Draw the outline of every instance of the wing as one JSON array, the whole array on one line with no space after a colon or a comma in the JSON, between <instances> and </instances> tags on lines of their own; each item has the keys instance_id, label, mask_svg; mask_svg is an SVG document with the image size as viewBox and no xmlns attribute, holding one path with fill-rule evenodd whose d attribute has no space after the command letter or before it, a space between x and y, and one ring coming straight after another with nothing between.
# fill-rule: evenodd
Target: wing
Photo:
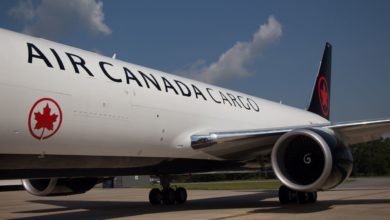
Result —
<instances>
[{"instance_id":1,"label":"wing","mask_svg":"<svg viewBox=\"0 0 390 220\"><path fill-rule=\"evenodd\" d=\"M257 156L268 155L270 154L275 143L279 137L286 133L296 129L307 128L307 126L297 126L295 127L289 127L268 129L252 130L230 131L213 132L206 134L196 134L191 136L191 145L193 149L200 150L216 157L232 160L248 160L256 158Z\"/></svg>"},{"instance_id":2,"label":"wing","mask_svg":"<svg viewBox=\"0 0 390 220\"><path fill-rule=\"evenodd\" d=\"M213 132L206 134L196 134L191 136L191 145L193 149L199 150L220 158L232 160L250 160L261 156L270 154L275 143L279 137L286 133L294 130L307 128L328 129L333 130L336 135L345 143L348 145L371 141L379 139L386 134L390 134L390 119L382 119L384 120L361 121L341 123L326 124L311 126L301 126L255 130L230 131L218 132Z\"/></svg>"},{"instance_id":3,"label":"wing","mask_svg":"<svg viewBox=\"0 0 390 220\"><path fill-rule=\"evenodd\" d=\"M362 143L380 139L383 135L390 134L390 119L380 119L382 120L365 121L361 121L342 123L336 123L326 127L333 130L342 138L342 140L348 145Z\"/></svg>"}]
</instances>

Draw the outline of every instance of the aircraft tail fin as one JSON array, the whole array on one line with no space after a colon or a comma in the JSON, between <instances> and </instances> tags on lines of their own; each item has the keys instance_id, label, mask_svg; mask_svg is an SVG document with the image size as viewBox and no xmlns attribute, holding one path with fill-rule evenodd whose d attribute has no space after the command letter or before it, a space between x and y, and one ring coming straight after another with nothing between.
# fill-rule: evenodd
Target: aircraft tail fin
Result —
<instances>
[{"instance_id":1,"label":"aircraft tail fin","mask_svg":"<svg viewBox=\"0 0 390 220\"><path fill-rule=\"evenodd\" d=\"M331 72L332 46L330 43L326 43L325 49L323 55L319 70L314 87L309 107L307 110L314 113L319 115L329 120L330 112L330 106L331 76Z\"/></svg>"}]
</instances>

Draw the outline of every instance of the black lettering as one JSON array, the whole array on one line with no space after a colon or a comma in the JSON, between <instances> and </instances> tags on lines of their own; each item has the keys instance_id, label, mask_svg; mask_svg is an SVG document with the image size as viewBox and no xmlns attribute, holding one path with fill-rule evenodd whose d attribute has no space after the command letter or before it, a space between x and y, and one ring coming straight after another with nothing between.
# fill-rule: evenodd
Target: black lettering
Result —
<instances>
[{"instance_id":1,"label":"black lettering","mask_svg":"<svg viewBox=\"0 0 390 220\"><path fill-rule=\"evenodd\" d=\"M127 84L130 84L130 80L135 80L140 87L143 87L141 83L131 71L125 67L123 67L125 73L126 79Z\"/></svg>"},{"instance_id":2,"label":"black lettering","mask_svg":"<svg viewBox=\"0 0 390 220\"><path fill-rule=\"evenodd\" d=\"M105 75L111 80L115 82L118 82L119 83L123 81L120 79L113 78L107 71L104 66L105 65L114 66L110 63L109 63L101 61L102 62L99 62L100 67Z\"/></svg>"},{"instance_id":3,"label":"black lettering","mask_svg":"<svg viewBox=\"0 0 390 220\"><path fill-rule=\"evenodd\" d=\"M247 98L248 102L253 109L257 112L259 112L259 107L256 102L249 98Z\"/></svg>"},{"instance_id":4,"label":"black lettering","mask_svg":"<svg viewBox=\"0 0 390 220\"><path fill-rule=\"evenodd\" d=\"M231 101L230 103L229 99L227 99L227 97L220 91L218 92L220 93L222 100L222 101L224 105L226 100L232 107Z\"/></svg>"},{"instance_id":5,"label":"black lettering","mask_svg":"<svg viewBox=\"0 0 390 220\"><path fill-rule=\"evenodd\" d=\"M238 99L244 107L245 109L250 110L251 109L248 103L247 107L243 102L242 99L244 97L240 96L237 96Z\"/></svg>"},{"instance_id":6,"label":"black lettering","mask_svg":"<svg viewBox=\"0 0 390 220\"><path fill-rule=\"evenodd\" d=\"M177 85L179 88L183 96L191 97L189 96L191 96L191 92L189 88L182 82L177 80L174 80ZM183 86L186 88L187 92L184 92L184 91L182 87Z\"/></svg>"},{"instance_id":7,"label":"black lettering","mask_svg":"<svg viewBox=\"0 0 390 220\"><path fill-rule=\"evenodd\" d=\"M210 90L212 91L212 89L210 88L206 88L207 91L209 95L213 100L215 102L219 104L222 102L217 100L216 100L211 93Z\"/></svg>"},{"instance_id":8,"label":"black lettering","mask_svg":"<svg viewBox=\"0 0 390 220\"><path fill-rule=\"evenodd\" d=\"M50 49L55 57L59 66L61 70L65 70L65 68L62 61L57 53L54 49L50 48Z\"/></svg>"},{"instance_id":9,"label":"black lettering","mask_svg":"<svg viewBox=\"0 0 390 220\"><path fill-rule=\"evenodd\" d=\"M53 68L52 64L49 61L46 57L35 45L31 43L27 43L28 51L28 63L32 63L33 58L35 58L42 59L48 67ZM36 54L33 53L35 50Z\"/></svg>"},{"instance_id":10,"label":"black lettering","mask_svg":"<svg viewBox=\"0 0 390 220\"><path fill-rule=\"evenodd\" d=\"M154 76L152 74L148 74L153 78L148 77L147 75L140 71L138 71L141 75L143 77L144 81L148 88L150 88L148 81L152 83L160 92L161 90L161 88Z\"/></svg>"},{"instance_id":11,"label":"black lettering","mask_svg":"<svg viewBox=\"0 0 390 220\"><path fill-rule=\"evenodd\" d=\"M167 91L168 93L168 89L172 89L177 95L179 94L175 88L173 86L165 77L161 77L164 83L166 93Z\"/></svg>"},{"instance_id":12,"label":"black lettering","mask_svg":"<svg viewBox=\"0 0 390 220\"><path fill-rule=\"evenodd\" d=\"M196 98L197 99L198 99L198 95L202 96L204 100L208 101L207 100L206 97L205 97L201 91L200 92L199 87L198 89L195 85L191 84L195 94Z\"/></svg>"},{"instance_id":13,"label":"black lettering","mask_svg":"<svg viewBox=\"0 0 390 220\"><path fill-rule=\"evenodd\" d=\"M226 93L230 98L232 101L235 107L236 105L237 104L241 109L242 107L241 106L237 101L234 95L230 94L231 93Z\"/></svg>"},{"instance_id":14,"label":"black lettering","mask_svg":"<svg viewBox=\"0 0 390 220\"><path fill-rule=\"evenodd\" d=\"M76 73L79 73L79 69L78 66L82 67L90 76L94 76L91 72L85 65L86 63L84 59L77 55L69 53L66 53L69 59L73 66ZM77 62L74 58L77 58L78 60Z\"/></svg>"}]
</instances>

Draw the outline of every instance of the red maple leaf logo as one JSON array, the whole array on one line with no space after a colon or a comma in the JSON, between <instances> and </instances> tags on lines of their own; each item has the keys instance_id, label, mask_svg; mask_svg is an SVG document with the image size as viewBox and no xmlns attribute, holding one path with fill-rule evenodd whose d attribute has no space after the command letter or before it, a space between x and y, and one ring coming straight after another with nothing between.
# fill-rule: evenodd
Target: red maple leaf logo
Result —
<instances>
[{"instance_id":1,"label":"red maple leaf logo","mask_svg":"<svg viewBox=\"0 0 390 220\"><path fill-rule=\"evenodd\" d=\"M327 89L325 86L322 86L320 89L320 95L322 99L321 100L321 104L326 110L328 107L329 97Z\"/></svg>"},{"instance_id":2,"label":"red maple leaf logo","mask_svg":"<svg viewBox=\"0 0 390 220\"><path fill-rule=\"evenodd\" d=\"M60 127L62 122L62 112L60 107L58 103L54 99L50 98L41 98L33 104L30 110L28 118L28 127L30 132L33 137L39 140L44 140L49 138L56 134Z\"/></svg>"},{"instance_id":3,"label":"red maple leaf logo","mask_svg":"<svg viewBox=\"0 0 390 220\"><path fill-rule=\"evenodd\" d=\"M38 130L43 128L41 137L43 136L45 129L50 130L50 131L53 130L54 125L53 125L56 121L58 117L58 115L53 113L52 115L51 112L51 108L50 108L48 103L47 103L43 110L43 114L40 112L39 111L34 113L36 122L34 129L36 129Z\"/></svg>"},{"instance_id":4,"label":"red maple leaf logo","mask_svg":"<svg viewBox=\"0 0 390 220\"><path fill-rule=\"evenodd\" d=\"M329 115L329 93L327 81L325 77L323 76L319 79L318 84L318 91L319 95L320 103L324 117Z\"/></svg>"}]
</instances>

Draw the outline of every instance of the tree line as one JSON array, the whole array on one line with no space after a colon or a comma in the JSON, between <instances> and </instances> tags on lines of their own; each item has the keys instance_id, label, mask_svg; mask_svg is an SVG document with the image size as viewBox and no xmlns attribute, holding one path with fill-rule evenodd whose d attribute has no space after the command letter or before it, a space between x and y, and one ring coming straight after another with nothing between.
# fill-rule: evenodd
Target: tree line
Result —
<instances>
[{"instance_id":1,"label":"tree line","mask_svg":"<svg viewBox=\"0 0 390 220\"><path fill-rule=\"evenodd\" d=\"M353 156L354 162L354 167L352 172L352 176L381 176L390 175L390 138L380 140L361 144L357 144L350 147Z\"/></svg>"}]
</instances>

